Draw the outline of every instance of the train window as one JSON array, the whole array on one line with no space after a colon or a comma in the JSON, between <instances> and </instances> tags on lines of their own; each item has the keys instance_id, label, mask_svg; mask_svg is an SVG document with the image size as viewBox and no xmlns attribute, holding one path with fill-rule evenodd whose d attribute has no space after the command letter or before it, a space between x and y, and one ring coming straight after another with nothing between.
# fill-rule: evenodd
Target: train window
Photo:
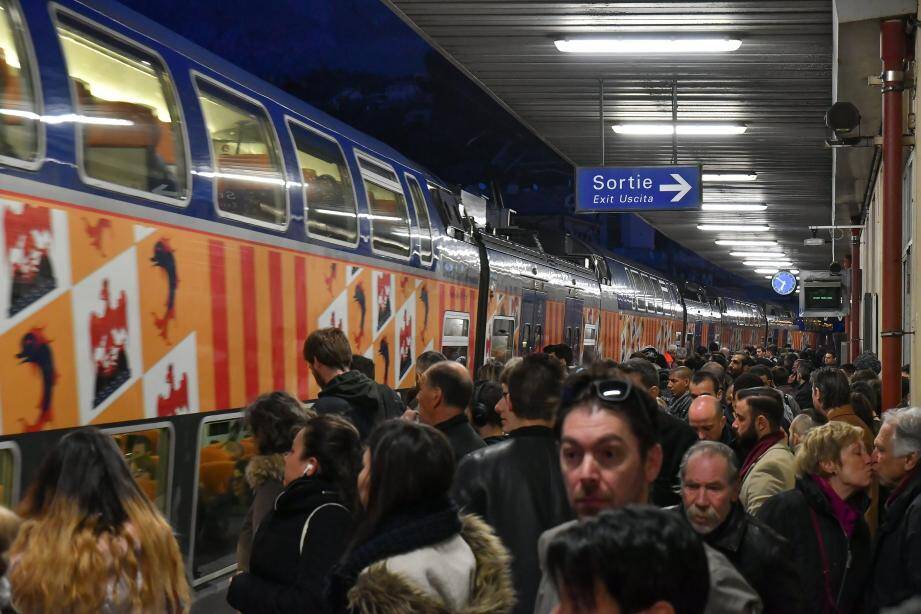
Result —
<instances>
[{"instance_id":1,"label":"train window","mask_svg":"<svg viewBox=\"0 0 921 614\"><path fill-rule=\"evenodd\" d=\"M583 351L582 360L583 364L591 364L596 360L597 356L596 347L597 349L597 325L586 324L584 328L583 343Z\"/></svg>"},{"instance_id":2,"label":"train window","mask_svg":"<svg viewBox=\"0 0 921 614\"><path fill-rule=\"evenodd\" d=\"M0 0L0 158L15 165L37 160L39 153L39 109L34 88L32 56L28 51L27 33L17 0Z\"/></svg>"},{"instance_id":3,"label":"train window","mask_svg":"<svg viewBox=\"0 0 921 614\"><path fill-rule=\"evenodd\" d=\"M111 436L122 453L140 489L161 512L168 519L170 511L169 502L172 456L172 426L144 425L143 428L132 427L126 428L106 429L105 432Z\"/></svg>"},{"instance_id":4,"label":"train window","mask_svg":"<svg viewBox=\"0 0 921 614\"><path fill-rule=\"evenodd\" d=\"M456 360L461 357L465 363L468 355L469 347L470 314L459 312L447 311L444 316L442 346L442 352L448 360Z\"/></svg>"},{"instance_id":5,"label":"train window","mask_svg":"<svg viewBox=\"0 0 921 614\"><path fill-rule=\"evenodd\" d=\"M645 311L646 302L645 301L645 289L637 273L630 269L626 269L630 280L634 289L633 309L640 311Z\"/></svg>"},{"instance_id":6,"label":"train window","mask_svg":"<svg viewBox=\"0 0 921 614\"><path fill-rule=\"evenodd\" d=\"M355 246L358 238L358 227L356 201L351 178L343 153L338 143L331 137L321 134L289 120L288 127L294 143L303 184L304 209L307 231L310 236L337 241Z\"/></svg>"},{"instance_id":7,"label":"train window","mask_svg":"<svg viewBox=\"0 0 921 614\"><path fill-rule=\"evenodd\" d=\"M198 75L195 80L201 107L210 139L213 159L217 208L227 217L261 225L277 227L286 225L287 219L286 184L280 150L271 122L264 108L258 103L231 92L211 80Z\"/></svg>"},{"instance_id":8,"label":"train window","mask_svg":"<svg viewBox=\"0 0 921 614\"><path fill-rule=\"evenodd\" d=\"M531 332L531 323L525 323L521 331L520 340L521 354L525 354L529 353L529 347ZM535 342L535 345L540 345Z\"/></svg>"},{"instance_id":9,"label":"train window","mask_svg":"<svg viewBox=\"0 0 921 614\"><path fill-rule=\"evenodd\" d=\"M18 503L19 495L21 463L18 445L14 442L2 442L0 445L0 504L8 508L13 508Z\"/></svg>"},{"instance_id":10,"label":"train window","mask_svg":"<svg viewBox=\"0 0 921 614\"><path fill-rule=\"evenodd\" d=\"M420 260L424 263L430 263L432 259L432 238L431 223L428 209L424 194L415 178L409 175L406 175L418 223L419 230L420 250Z\"/></svg>"},{"instance_id":11,"label":"train window","mask_svg":"<svg viewBox=\"0 0 921 614\"><path fill-rule=\"evenodd\" d=\"M405 198L394 171L383 164L368 159L362 154L358 158L369 206L371 224L372 250L399 257L409 259L411 250L408 209Z\"/></svg>"},{"instance_id":12,"label":"train window","mask_svg":"<svg viewBox=\"0 0 921 614\"><path fill-rule=\"evenodd\" d=\"M511 317L497 316L493 318L491 340L490 338L491 356L504 363L512 357L513 349L513 338L515 327L515 319Z\"/></svg>"},{"instance_id":13,"label":"train window","mask_svg":"<svg viewBox=\"0 0 921 614\"><path fill-rule=\"evenodd\" d=\"M92 26L64 12L57 13L57 29L72 86L75 110L81 119L75 123L78 139L78 159L82 175L87 183L166 200L185 200L189 193L188 169L184 128L172 80L162 60L152 52L102 31L98 26Z\"/></svg>"},{"instance_id":14,"label":"train window","mask_svg":"<svg viewBox=\"0 0 921 614\"><path fill-rule=\"evenodd\" d=\"M543 347L543 336L542 325L538 324L534 326L534 346L539 349Z\"/></svg>"},{"instance_id":15,"label":"train window","mask_svg":"<svg viewBox=\"0 0 921 614\"><path fill-rule=\"evenodd\" d=\"M252 436L245 430L241 414L232 414L231 419L226 416L206 417L200 424L194 524L191 553L191 564L193 583L198 584L231 570L236 562L236 546L239 533L252 500L251 491L245 480L245 472L249 461L257 451Z\"/></svg>"}]
</instances>

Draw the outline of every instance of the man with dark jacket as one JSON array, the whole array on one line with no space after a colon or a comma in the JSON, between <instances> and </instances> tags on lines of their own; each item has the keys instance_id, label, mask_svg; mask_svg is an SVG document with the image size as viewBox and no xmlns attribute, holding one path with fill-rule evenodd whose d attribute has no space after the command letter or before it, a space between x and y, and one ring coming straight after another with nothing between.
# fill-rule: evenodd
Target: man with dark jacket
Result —
<instances>
[{"instance_id":1,"label":"man with dark jacket","mask_svg":"<svg viewBox=\"0 0 921 614\"><path fill-rule=\"evenodd\" d=\"M868 611L875 612L882 608L895 606L921 593L921 468L921 408L900 408L887 411L883 417L884 422L876 439L872 460L874 473L882 484L893 489L885 505L882 523L877 531L868 597Z\"/></svg>"},{"instance_id":2,"label":"man with dark jacket","mask_svg":"<svg viewBox=\"0 0 921 614\"><path fill-rule=\"evenodd\" d=\"M455 460L459 461L468 453L487 446L469 422L466 411L473 393L473 382L467 369L459 363L452 361L443 361L435 364L426 370L419 383L419 392L417 396L419 406L418 413L420 421L441 431L447 438L455 454Z\"/></svg>"},{"instance_id":3,"label":"man with dark jacket","mask_svg":"<svg viewBox=\"0 0 921 614\"><path fill-rule=\"evenodd\" d=\"M697 440L697 434L686 422L673 416L663 409L659 418L659 434L663 455L660 471L652 487L651 502L661 507L675 505L681 502L676 490L678 484L678 471L681 459L685 453ZM627 375L635 385L647 391L655 387L658 381L655 367L645 359L630 359L620 366L621 371Z\"/></svg>"},{"instance_id":4,"label":"man with dark jacket","mask_svg":"<svg viewBox=\"0 0 921 614\"><path fill-rule=\"evenodd\" d=\"M684 421L687 421L688 410L692 400L689 390L692 371L686 367L681 366L673 369L669 372L668 379L668 388L672 396L672 400L669 405L668 410L670 414Z\"/></svg>"},{"instance_id":5,"label":"man with dark jacket","mask_svg":"<svg viewBox=\"0 0 921 614\"><path fill-rule=\"evenodd\" d=\"M400 417L405 408L397 393L384 384L377 383L358 371L350 370L352 354L347 336L339 328L329 327L315 331L308 336L303 347L303 355L321 391L312 409L319 414L339 414L348 419L358 430L363 442L375 425L386 419Z\"/></svg>"},{"instance_id":6,"label":"man with dark jacket","mask_svg":"<svg viewBox=\"0 0 921 614\"><path fill-rule=\"evenodd\" d=\"M505 406L500 410L509 440L469 454L459 465L454 485L454 500L467 512L476 513L492 526L512 556L512 575L517 596L516 613L531 614L540 578L536 544L541 533L572 518L560 470L558 448L553 430L555 410L559 400L563 374L562 365L556 358L547 354L530 354L507 374L508 391Z\"/></svg>"},{"instance_id":7,"label":"man with dark jacket","mask_svg":"<svg viewBox=\"0 0 921 614\"><path fill-rule=\"evenodd\" d=\"M707 544L722 552L733 564L758 593L763 602L765 614L804 613L805 609L801 599L801 586L791 561L789 543L771 529L745 512L738 500L739 474L735 453L728 445L713 441L701 441L690 448L683 458L680 472L682 503L679 509L688 522Z\"/></svg>"}]
</instances>

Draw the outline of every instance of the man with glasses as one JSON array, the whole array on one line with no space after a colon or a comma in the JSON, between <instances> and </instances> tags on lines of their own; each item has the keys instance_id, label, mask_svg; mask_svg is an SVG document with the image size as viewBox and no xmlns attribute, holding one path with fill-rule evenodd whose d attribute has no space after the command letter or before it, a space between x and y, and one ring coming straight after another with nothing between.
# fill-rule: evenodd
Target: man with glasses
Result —
<instances>
[{"instance_id":1,"label":"man with glasses","mask_svg":"<svg viewBox=\"0 0 921 614\"><path fill-rule=\"evenodd\" d=\"M560 462L568 497L577 516L581 519L591 518L606 509L619 509L630 504L644 504L649 501L652 484L660 472L663 456L659 430L662 414L650 396L643 390L622 379L594 379L590 373L580 373L570 378L563 390L557 425L560 437ZM706 612L761 612L761 600L724 556L707 547L710 589ZM538 544L543 575L534 614L548 614L560 601L545 566L548 544L576 520L545 531ZM620 374L614 371L603 375L609 378Z\"/></svg>"}]
</instances>

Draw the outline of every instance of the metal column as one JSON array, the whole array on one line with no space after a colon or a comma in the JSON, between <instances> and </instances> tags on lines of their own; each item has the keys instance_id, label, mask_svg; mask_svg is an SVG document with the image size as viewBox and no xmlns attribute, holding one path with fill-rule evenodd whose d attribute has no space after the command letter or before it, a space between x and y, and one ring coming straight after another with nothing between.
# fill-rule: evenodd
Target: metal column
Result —
<instances>
[{"instance_id":1,"label":"metal column","mask_svg":"<svg viewBox=\"0 0 921 614\"><path fill-rule=\"evenodd\" d=\"M860 262L860 233L859 229L853 229L851 239L851 264L850 277L851 305L848 319L849 329L848 333L850 342L850 363L860 354L860 304L862 284Z\"/></svg>"},{"instance_id":2,"label":"metal column","mask_svg":"<svg viewBox=\"0 0 921 614\"><path fill-rule=\"evenodd\" d=\"M886 410L897 406L901 399L902 294L901 267L902 223L902 154L903 88L906 53L906 24L901 18L881 22L881 56L883 72L883 198L882 221L882 304L881 323L882 409Z\"/></svg>"}]
</instances>

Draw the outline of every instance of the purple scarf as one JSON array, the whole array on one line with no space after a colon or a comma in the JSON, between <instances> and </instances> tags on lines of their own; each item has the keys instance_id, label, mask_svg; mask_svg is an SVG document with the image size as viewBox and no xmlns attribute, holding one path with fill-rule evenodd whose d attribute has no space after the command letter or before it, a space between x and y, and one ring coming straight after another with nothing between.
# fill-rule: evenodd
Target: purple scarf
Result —
<instances>
[{"instance_id":1,"label":"purple scarf","mask_svg":"<svg viewBox=\"0 0 921 614\"><path fill-rule=\"evenodd\" d=\"M832 513L848 538L851 537L858 521L862 515L860 511L854 506L841 498L826 479L816 475L812 475L811 477L823 493L828 501L830 505Z\"/></svg>"}]
</instances>

